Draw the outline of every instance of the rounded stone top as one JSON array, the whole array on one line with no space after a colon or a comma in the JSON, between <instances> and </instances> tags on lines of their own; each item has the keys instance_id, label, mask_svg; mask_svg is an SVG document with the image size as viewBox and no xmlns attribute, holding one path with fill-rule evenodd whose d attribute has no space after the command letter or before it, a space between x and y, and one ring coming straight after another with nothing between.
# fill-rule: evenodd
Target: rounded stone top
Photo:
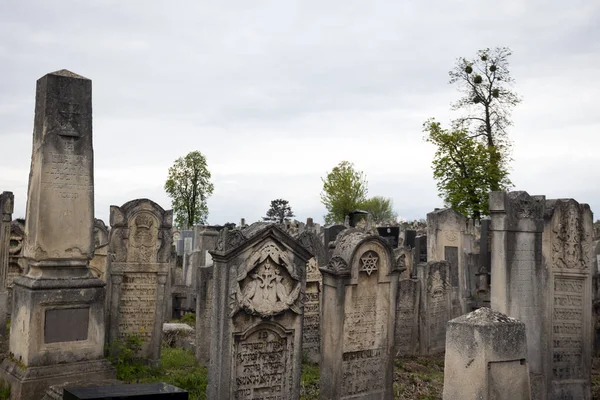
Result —
<instances>
[{"instance_id":1,"label":"rounded stone top","mask_svg":"<svg viewBox=\"0 0 600 400\"><path fill-rule=\"evenodd\" d=\"M523 325L523 322L486 307L482 307L472 312L458 317L450 321L452 323L474 325L493 325L504 324Z\"/></svg>"},{"instance_id":2,"label":"rounded stone top","mask_svg":"<svg viewBox=\"0 0 600 400\"><path fill-rule=\"evenodd\" d=\"M349 266L351 262L352 255L358 244L369 236L363 232L353 228L349 228L339 233L335 242L335 248L332 254L331 258L338 257L342 258Z\"/></svg>"}]
</instances>

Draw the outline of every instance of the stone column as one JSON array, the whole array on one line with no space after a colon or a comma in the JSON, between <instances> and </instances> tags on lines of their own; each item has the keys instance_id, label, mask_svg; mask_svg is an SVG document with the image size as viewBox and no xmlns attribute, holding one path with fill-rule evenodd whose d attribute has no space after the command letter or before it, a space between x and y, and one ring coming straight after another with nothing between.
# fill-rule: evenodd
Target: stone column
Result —
<instances>
[{"instance_id":1,"label":"stone column","mask_svg":"<svg viewBox=\"0 0 600 400\"><path fill-rule=\"evenodd\" d=\"M14 280L10 348L13 357L4 360L0 368L4 379L11 383L12 399L39 399L50 385L79 380L91 381L115 377L114 371L104 357L104 282L94 277L89 267L89 261L94 255L94 203L91 80L62 69L38 79L37 86L32 158L27 203L24 255L28 259L29 273Z\"/></svg>"},{"instance_id":2,"label":"stone column","mask_svg":"<svg viewBox=\"0 0 600 400\"><path fill-rule=\"evenodd\" d=\"M527 331L528 358L533 399L545 399L546 388L546 368L549 363L541 336L548 334L545 329L545 288L548 283L548 273L542 262L542 233L544 224L543 220L545 196L532 196L522 192L491 192L489 204L491 216L490 230L492 235L491 284L491 305L493 309L525 323Z\"/></svg>"},{"instance_id":3,"label":"stone column","mask_svg":"<svg viewBox=\"0 0 600 400\"><path fill-rule=\"evenodd\" d=\"M443 400L494 400L498 399L515 400L531 400L527 360L526 328L524 323L488 308L481 308L470 313L449 321L447 326Z\"/></svg>"},{"instance_id":4,"label":"stone column","mask_svg":"<svg viewBox=\"0 0 600 400\"><path fill-rule=\"evenodd\" d=\"M12 192L3 192L0 196L0 283L0 337L6 337L6 327L8 308L8 293L7 286L8 282L9 254L12 216L14 204L14 197Z\"/></svg>"},{"instance_id":5,"label":"stone column","mask_svg":"<svg viewBox=\"0 0 600 400\"><path fill-rule=\"evenodd\" d=\"M212 305L212 291L213 265L199 267L198 272L198 286L196 308L196 359L201 365L208 366L210 359L211 319Z\"/></svg>"}]
</instances>

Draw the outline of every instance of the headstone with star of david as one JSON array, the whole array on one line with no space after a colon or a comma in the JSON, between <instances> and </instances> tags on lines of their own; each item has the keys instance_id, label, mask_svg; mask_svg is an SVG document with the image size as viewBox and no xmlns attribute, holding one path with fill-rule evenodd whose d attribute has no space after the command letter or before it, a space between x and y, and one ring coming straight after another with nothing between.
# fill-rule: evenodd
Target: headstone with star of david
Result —
<instances>
[{"instance_id":1,"label":"headstone with star of david","mask_svg":"<svg viewBox=\"0 0 600 400\"><path fill-rule=\"evenodd\" d=\"M355 229L347 229L339 234L329 262L320 269L323 274L323 285L321 319L321 360L320 391L321 399L369 398L374 399L392 399L395 312L399 272L394 266L391 246L386 240L378 235L369 235Z\"/></svg>"}]
</instances>

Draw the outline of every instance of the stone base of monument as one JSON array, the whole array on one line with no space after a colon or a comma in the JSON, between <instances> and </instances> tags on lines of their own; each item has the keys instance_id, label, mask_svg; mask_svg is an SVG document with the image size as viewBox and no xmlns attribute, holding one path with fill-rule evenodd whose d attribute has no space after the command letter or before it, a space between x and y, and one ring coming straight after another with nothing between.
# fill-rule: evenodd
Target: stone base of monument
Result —
<instances>
[{"instance_id":1,"label":"stone base of monument","mask_svg":"<svg viewBox=\"0 0 600 400\"><path fill-rule=\"evenodd\" d=\"M164 383L154 383L150 384L134 384L106 386L69 387L64 389L63 400L124 400L128 399L143 400L158 400L162 399L177 400L188 400L188 392L175 386Z\"/></svg>"},{"instance_id":2,"label":"stone base of monument","mask_svg":"<svg viewBox=\"0 0 600 400\"><path fill-rule=\"evenodd\" d=\"M5 381L11 385L11 400L26 400L41 399L50 386L61 384L65 382L80 381L101 381L117 377L114 369L106 359L90 361L86 361L64 364L23 368L18 362L6 358L0 365L0 373Z\"/></svg>"},{"instance_id":3,"label":"stone base of monument","mask_svg":"<svg viewBox=\"0 0 600 400\"><path fill-rule=\"evenodd\" d=\"M104 316L105 282L90 276L68 279L36 279L26 276L15 279L13 290L13 312L10 331L10 355L0 366L0 377L11 383L11 399L41 399L49 386L69 381L81 380L96 381L116 378L116 371L104 357Z\"/></svg>"},{"instance_id":4,"label":"stone base of monument","mask_svg":"<svg viewBox=\"0 0 600 400\"><path fill-rule=\"evenodd\" d=\"M531 394L527 355L525 324L517 320L487 308L482 308L449 321L447 325L443 400L483 400L492 399L521 400L531 400Z\"/></svg>"}]
</instances>

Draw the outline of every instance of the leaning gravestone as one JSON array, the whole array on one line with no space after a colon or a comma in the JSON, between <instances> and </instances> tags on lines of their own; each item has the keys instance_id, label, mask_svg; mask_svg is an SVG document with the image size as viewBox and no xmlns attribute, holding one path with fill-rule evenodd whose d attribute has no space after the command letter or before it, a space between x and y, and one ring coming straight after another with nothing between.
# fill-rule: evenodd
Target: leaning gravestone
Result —
<instances>
[{"instance_id":1,"label":"leaning gravestone","mask_svg":"<svg viewBox=\"0 0 600 400\"><path fill-rule=\"evenodd\" d=\"M259 223L242 230L222 231L217 244L217 250L212 253L214 263L212 284L211 335L209 378L207 397L213 400L240 399L300 399L301 354L303 315L303 302L306 280L305 265L312 256L307 250L276 225Z\"/></svg>"},{"instance_id":2,"label":"leaning gravestone","mask_svg":"<svg viewBox=\"0 0 600 400\"><path fill-rule=\"evenodd\" d=\"M6 326L8 310L8 288L9 254L10 244L11 224L14 201L14 197L12 192L4 192L0 194L0 336L6 338Z\"/></svg>"},{"instance_id":3,"label":"leaning gravestone","mask_svg":"<svg viewBox=\"0 0 600 400\"><path fill-rule=\"evenodd\" d=\"M591 349L591 320L592 302L591 298L592 240L592 213L587 205L578 203L572 199L546 200L544 196L530 196L525 192L491 192L490 197L490 209L492 216L491 229L493 236L491 295L492 308L524 322L526 326L530 373L533 399L590 399Z\"/></svg>"},{"instance_id":4,"label":"leaning gravestone","mask_svg":"<svg viewBox=\"0 0 600 400\"><path fill-rule=\"evenodd\" d=\"M395 312L396 294L398 287L398 273L393 266L391 246L379 236L370 236L355 229L348 229L339 234L330 262L321 268L323 275L322 317L321 328L320 399L352 399L357 398L380 399L392 399Z\"/></svg>"},{"instance_id":5,"label":"leaning gravestone","mask_svg":"<svg viewBox=\"0 0 600 400\"><path fill-rule=\"evenodd\" d=\"M2 378L11 384L11 399L40 399L49 386L69 381L84 380L92 381L114 378L114 370L104 358L104 282L93 276L89 266L94 250L93 232L94 204L91 80L62 69L42 77L37 83L33 147L27 202L24 254L28 261L29 273L14 280L10 340L10 358L5 358L1 366Z\"/></svg>"},{"instance_id":6,"label":"leaning gravestone","mask_svg":"<svg viewBox=\"0 0 600 400\"><path fill-rule=\"evenodd\" d=\"M110 314L109 331L109 342L120 340L128 336L139 336L142 340L142 356L155 365L159 362L162 338L162 326L166 302L165 287L170 261L172 237L171 231L173 215L172 210L165 211L162 207L148 199L137 199L129 202L120 207L110 206L110 222L111 226L109 250L111 257L109 269L110 282L109 305Z\"/></svg>"},{"instance_id":7,"label":"leaning gravestone","mask_svg":"<svg viewBox=\"0 0 600 400\"><path fill-rule=\"evenodd\" d=\"M306 266L306 296L304 308L303 345L303 352L311 363L320 363L320 326L322 278L319 266L325 264L325 250L322 242L318 236L313 230L312 223L304 232L299 235L297 240L315 256L309 260Z\"/></svg>"},{"instance_id":8,"label":"leaning gravestone","mask_svg":"<svg viewBox=\"0 0 600 400\"><path fill-rule=\"evenodd\" d=\"M395 342L395 356L403 356L412 355L416 353L418 349L419 337L419 318L420 312L419 310L421 298L421 282L417 279L412 279L401 279L399 282L396 309Z\"/></svg>"}]
</instances>

